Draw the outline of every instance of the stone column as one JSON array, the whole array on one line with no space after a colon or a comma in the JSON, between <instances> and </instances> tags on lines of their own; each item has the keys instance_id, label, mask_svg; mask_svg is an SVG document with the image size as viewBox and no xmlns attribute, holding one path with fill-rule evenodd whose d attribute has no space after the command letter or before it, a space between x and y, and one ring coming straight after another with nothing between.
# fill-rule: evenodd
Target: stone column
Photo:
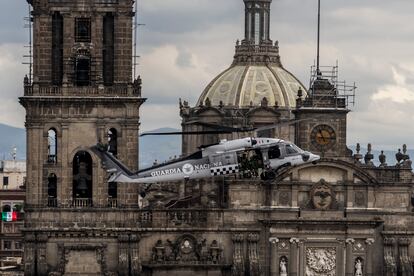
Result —
<instances>
[{"instance_id":1,"label":"stone column","mask_svg":"<svg viewBox=\"0 0 414 276\"><path fill-rule=\"evenodd\" d=\"M354 272L354 264L352 251L353 245L355 242L355 240L351 238L349 238L345 240L346 246L346 265L345 269L346 276L353 276Z\"/></svg>"},{"instance_id":2,"label":"stone column","mask_svg":"<svg viewBox=\"0 0 414 276\"><path fill-rule=\"evenodd\" d=\"M47 271L48 269L46 259L46 244L48 240L48 236L44 234L38 234L37 238L36 251L37 271L37 275L47 275Z\"/></svg>"},{"instance_id":3,"label":"stone column","mask_svg":"<svg viewBox=\"0 0 414 276\"><path fill-rule=\"evenodd\" d=\"M244 251L243 245L244 243L244 235L240 233L238 234L234 234L232 238L234 248L233 249L233 257L232 272L232 276L236 276L243 275L245 274Z\"/></svg>"},{"instance_id":4,"label":"stone column","mask_svg":"<svg viewBox=\"0 0 414 276\"><path fill-rule=\"evenodd\" d=\"M270 248L271 246L270 259L270 275L273 276L279 276L279 261L277 251L279 239L274 237L270 238L269 237Z\"/></svg>"},{"instance_id":5,"label":"stone column","mask_svg":"<svg viewBox=\"0 0 414 276\"><path fill-rule=\"evenodd\" d=\"M297 238L292 238L290 239L291 247L290 257L289 264L289 276L297 276L298 274L298 251L299 239Z\"/></svg>"},{"instance_id":6,"label":"stone column","mask_svg":"<svg viewBox=\"0 0 414 276\"><path fill-rule=\"evenodd\" d=\"M142 269L140 257L139 259L139 248L140 236L135 234L132 234L130 237L130 251L131 271L131 275L138 275L140 274Z\"/></svg>"},{"instance_id":7,"label":"stone column","mask_svg":"<svg viewBox=\"0 0 414 276\"><path fill-rule=\"evenodd\" d=\"M372 245L374 244L375 240L372 238L367 238L365 242L367 246L366 247L366 267L365 275L368 276L373 276L373 258L372 253L373 255Z\"/></svg>"},{"instance_id":8,"label":"stone column","mask_svg":"<svg viewBox=\"0 0 414 276\"><path fill-rule=\"evenodd\" d=\"M305 266L306 266L304 258L305 254L305 239L304 241L303 239L299 241L299 252L298 256L299 260L298 259L299 265L299 274L297 275L305 275Z\"/></svg>"},{"instance_id":9,"label":"stone column","mask_svg":"<svg viewBox=\"0 0 414 276\"><path fill-rule=\"evenodd\" d=\"M129 236L126 234L122 234L118 236L119 248L118 256L119 254L118 263L118 275L121 276L129 276Z\"/></svg>"},{"instance_id":10,"label":"stone column","mask_svg":"<svg viewBox=\"0 0 414 276\"><path fill-rule=\"evenodd\" d=\"M251 233L247 236L248 246L248 251L249 271L249 275L252 276L260 276L261 274L260 263L259 252L258 243L260 239L260 237L259 233Z\"/></svg>"},{"instance_id":11,"label":"stone column","mask_svg":"<svg viewBox=\"0 0 414 276\"><path fill-rule=\"evenodd\" d=\"M36 256L35 249L35 243L36 239L34 234L29 233L24 236L24 240L25 244L24 249L24 259L23 257L24 263L24 275L26 276L30 276L35 275L35 260Z\"/></svg>"}]
</instances>

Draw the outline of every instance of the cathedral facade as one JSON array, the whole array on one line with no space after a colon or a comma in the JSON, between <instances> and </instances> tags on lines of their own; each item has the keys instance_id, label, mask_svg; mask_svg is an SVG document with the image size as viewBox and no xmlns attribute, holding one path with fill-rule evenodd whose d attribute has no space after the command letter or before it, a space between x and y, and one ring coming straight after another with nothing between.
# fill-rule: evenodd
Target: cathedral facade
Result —
<instances>
[{"instance_id":1,"label":"cathedral facade","mask_svg":"<svg viewBox=\"0 0 414 276\"><path fill-rule=\"evenodd\" d=\"M132 169L137 168L138 154L139 108L146 101L141 96L141 79L132 80L132 34L133 0L97 0L89 1L32 0L34 31L34 81L24 80L24 96L19 100L25 108L28 149L24 241L24 275L161 275L338 276L413 275L414 237L414 182L410 158L404 149L396 155L395 163L380 155L380 165L376 165L369 145L367 153L349 151L346 144L348 106L346 97L340 94L334 81L317 71L309 89L282 66L278 44L270 39L270 9L272 0L245 0L245 38L237 43L233 64L212 81L202 93L196 106L191 107L187 101L180 102L183 131L215 130L218 126L237 127L263 127L280 124L277 128L265 128L256 135L266 137L277 137L295 142L299 147L321 155L320 163L280 169L273 181L264 181L253 175L240 175L176 183L165 183L145 188L145 205L141 204L144 187L122 183L110 183L99 159L89 148L98 142L108 143L108 151ZM189 154L198 146L253 133L226 135L183 136L183 154Z\"/></svg>"}]
</instances>

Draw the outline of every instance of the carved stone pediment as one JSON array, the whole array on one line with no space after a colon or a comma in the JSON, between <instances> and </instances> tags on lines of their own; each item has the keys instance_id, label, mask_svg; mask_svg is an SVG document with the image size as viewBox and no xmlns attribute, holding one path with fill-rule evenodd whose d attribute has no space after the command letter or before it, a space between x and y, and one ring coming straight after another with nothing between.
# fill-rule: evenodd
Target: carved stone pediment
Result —
<instances>
[{"instance_id":1,"label":"carved stone pediment","mask_svg":"<svg viewBox=\"0 0 414 276\"><path fill-rule=\"evenodd\" d=\"M309 200L305 207L311 209L324 211L325 210L338 210L338 204L336 199L336 195L331 185L322 178L319 182L313 185L309 193Z\"/></svg>"}]
</instances>

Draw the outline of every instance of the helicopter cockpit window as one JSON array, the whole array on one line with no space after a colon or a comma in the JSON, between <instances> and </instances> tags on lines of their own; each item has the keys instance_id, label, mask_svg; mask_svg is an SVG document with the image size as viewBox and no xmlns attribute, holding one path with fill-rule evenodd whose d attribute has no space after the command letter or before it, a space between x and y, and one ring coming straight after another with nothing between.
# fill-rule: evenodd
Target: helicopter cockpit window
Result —
<instances>
[{"instance_id":1,"label":"helicopter cockpit window","mask_svg":"<svg viewBox=\"0 0 414 276\"><path fill-rule=\"evenodd\" d=\"M292 145L286 145L286 154L288 155L293 154L297 154L298 152L297 148L296 150Z\"/></svg>"},{"instance_id":2,"label":"helicopter cockpit window","mask_svg":"<svg viewBox=\"0 0 414 276\"><path fill-rule=\"evenodd\" d=\"M275 146L270 148L268 153L269 157L269 159L273 159L280 158L281 153L280 152L279 146Z\"/></svg>"}]
</instances>

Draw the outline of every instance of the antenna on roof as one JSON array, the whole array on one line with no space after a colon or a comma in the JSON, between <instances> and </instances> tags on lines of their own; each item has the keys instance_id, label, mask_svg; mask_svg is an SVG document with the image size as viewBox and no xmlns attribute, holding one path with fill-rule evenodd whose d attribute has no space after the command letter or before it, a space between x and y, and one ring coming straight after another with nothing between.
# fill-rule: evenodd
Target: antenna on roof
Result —
<instances>
[{"instance_id":1,"label":"antenna on roof","mask_svg":"<svg viewBox=\"0 0 414 276\"><path fill-rule=\"evenodd\" d=\"M133 56L133 79L135 80L137 77L137 67L138 63L137 60L140 56L137 53L137 49L138 31L138 27L143 26L145 26L145 24L140 24L138 21L138 0L136 0L135 3L135 10L134 27L134 37Z\"/></svg>"},{"instance_id":2,"label":"antenna on roof","mask_svg":"<svg viewBox=\"0 0 414 276\"><path fill-rule=\"evenodd\" d=\"M321 14L320 10L321 10L320 0L318 0L318 22L317 39L317 74L320 75L321 75L320 66L320 24Z\"/></svg>"},{"instance_id":3,"label":"antenna on roof","mask_svg":"<svg viewBox=\"0 0 414 276\"><path fill-rule=\"evenodd\" d=\"M13 146L11 153L10 153L14 161L15 159L16 161L17 153L17 147L15 146Z\"/></svg>"}]
</instances>

